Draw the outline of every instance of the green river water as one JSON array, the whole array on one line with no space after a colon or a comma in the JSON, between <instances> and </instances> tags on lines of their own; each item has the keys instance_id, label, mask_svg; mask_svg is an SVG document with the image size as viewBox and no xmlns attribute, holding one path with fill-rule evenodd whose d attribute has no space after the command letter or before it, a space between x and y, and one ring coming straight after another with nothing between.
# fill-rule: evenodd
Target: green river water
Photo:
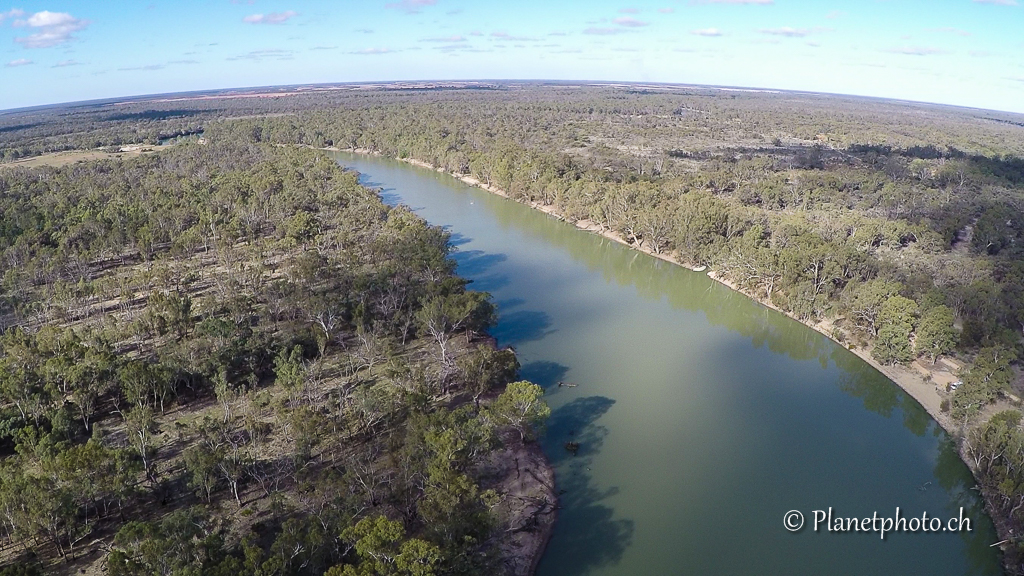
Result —
<instances>
[{"instance_id":1,"label":"green river water","mask_svg":"<svg viewBox=\"0 0 1024 576\"><path fill-rule=\"evenodd\" d=\"M869 365L820 334L707 278L576 228L530 208L464 184L447 175L382 158L336 152L337 161L362 173L362 183L379 188L387 204L406 204L431 223L446 227L452 234L459 274L472 280L471 288L491 292L501 317L492 333L501 345L515 346L523 366L522 376L545 387L552 414L542 443L555 469L561 507L556 528L538 569L539 576L656 575L1001 574L995 531L983 510L972 477L945 433L915 401ZM972 523L972 532L879 534L813 531L813 511L833 508L833 516L856 517L915 516L958 517L961 506ZM787 532L782 517L790 510L802 511L808 524L798 533ZM575 457L563 447L570 439L581 444ZM577 388L557 387L557 381L577 383Z\"/></svg>"}]
</instances>

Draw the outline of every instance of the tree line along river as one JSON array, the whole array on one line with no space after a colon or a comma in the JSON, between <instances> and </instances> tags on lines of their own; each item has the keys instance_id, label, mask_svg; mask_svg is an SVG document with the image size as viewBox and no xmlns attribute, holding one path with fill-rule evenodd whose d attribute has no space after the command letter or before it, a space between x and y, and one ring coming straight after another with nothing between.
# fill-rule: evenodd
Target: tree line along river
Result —
<instances>
[{"instance_id":1,"label":"tree line along river","mask_svg":"<svg viewBox=\"0 0 1024 576\"><path fill-rule=\"evenodd\" d=\"M362 183L379 188L386 203L408 205L428 221L451 231L459 274L473 281L469 288L490 292L499 310L499 322L492 332L499 344L515 346L523 366L522 376L543 386L553 413L541 442L556 471L561 506L555 531L537 571L540 576L674 574L923 574L1001 574L995 531L953 442L920 405L868 364L822 335L706 277L646 255L440 173L385 158L337 152L338 162L362 173ZM955 518L963 507L972 531L880 534L813 531L813 511L829 509L844 517L894 516L898 506L904 516ZM784 514L801 510L809 524L795 534L784 527ZM570 441L580 444L575 456L563 447Z\"/></svg>"}]
</instances>

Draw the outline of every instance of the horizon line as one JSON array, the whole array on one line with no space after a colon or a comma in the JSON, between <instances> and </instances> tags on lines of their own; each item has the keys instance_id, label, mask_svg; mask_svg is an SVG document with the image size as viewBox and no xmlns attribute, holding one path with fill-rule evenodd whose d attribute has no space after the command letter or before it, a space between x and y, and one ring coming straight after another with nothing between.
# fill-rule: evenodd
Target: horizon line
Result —
<instances>
[{"instance_id":1,"label":"horizon line","mask_svg":"<svg viewBox=\"0 0 1024 576\"><path fill-rule=\"evenodd\" d=\"M0 116L53 108L113 104L121 102L141 102L167 97L225 93L236 91L254 92L285 88L293 89L342 86L448 83L477 84L513 84L517 83L566 84L646 86L658 86L720 90L737 90L753 92L799 94L813 96L819 96L864 99L915 105L938 106L962 110L998 113L1024 117L1024 112L986 108L930 101L905 99L861 94L826 92L781 88L654 81L635 81L572 79L436 79L376 80L325 82L247 86L241 86L143 94L132 94L84 100L57 102L12 108L0 109Z\"/></svg>"}]
</instances>

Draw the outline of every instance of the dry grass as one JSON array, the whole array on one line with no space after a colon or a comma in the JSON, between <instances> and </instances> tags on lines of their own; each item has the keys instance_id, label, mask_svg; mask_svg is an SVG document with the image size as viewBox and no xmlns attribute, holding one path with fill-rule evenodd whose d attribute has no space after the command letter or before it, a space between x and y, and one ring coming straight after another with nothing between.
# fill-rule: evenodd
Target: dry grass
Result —
<instances>
[{"instance_id":1,"label":"dry grass","mask_svg":"<svg viewBox=\"0 0 1024 576\"><path fill-rule=\"evenodd\" d=\"M165 147L155 146L145 146L137 150L111 153L103 150L77 150L51 153L24 159L9 163L0 164L0 169L23 167L28 168L45 167L62 167L80 162L84 162L109 159L133 158L154 153Z\"/></svg>"}]
</instances>

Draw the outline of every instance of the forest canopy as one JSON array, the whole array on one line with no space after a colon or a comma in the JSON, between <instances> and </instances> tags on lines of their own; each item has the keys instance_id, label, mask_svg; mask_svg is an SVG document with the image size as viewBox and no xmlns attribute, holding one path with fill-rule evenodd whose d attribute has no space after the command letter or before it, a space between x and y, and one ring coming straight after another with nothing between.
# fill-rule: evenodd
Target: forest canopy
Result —
<instances>
[{"instance_id":1,"label":"forest canopy","mask_svg":"<svg viewBox=\"0 0 1024 576\"><path fill-rule=\"evenodd\" d=\"M3 261L0 349L0 535L8 544L2 558L26 571L68 569L99 562L109 574L498 574L507 564L504 533L525 517L503 486L510 450L523 450L548 415L538 385L516 381L519 363L511 350L497 350L485 334L496 314L487 294L469 291L455 272L448 235L402 207L390 208L322 152L221 139L208 144L184 143L155 155L50 168L0 170L0 251Z\"/></svg>"},{"instance_id":2,"label":"forest canopy","mask_svg":"<svg viewBox=\"0 0 1024 576\"><path fill-rule=\"evenodd\" d=\"M0 307L3 464L0 499L7 537L63 557L100 534L111 543L112 570L149 574L169 550L192 563L174 570L358 574L486 573L501 562L495 535L507 520L486 473L496 453L532 439L546 416L539 387L517 381L514 352L495 349L482 335L496 316L490 302L455 276L446 235L403 208L389 208L316 148L349 149L424 162L621 238L634 247L712 270L716 277L870 355L878 364L932 366L946 358L963 367L943 409L959 431L960 445L994 513L1017 531L1024 523L1021 415L987 408L1019 397L1024 321L1024 119L1013 114L860 98L780 92L742 92L683 86L528 83L455 86L335 86L271 98L133 100L0 114L0 248L4 264ZM15 161L67 150L98 150L110 158L58 168L25 169ZM162 143L155 154L122 159L119 145ZM222 510L263 501L247 519L224 523ZM135 511L167 500L168 513L136 520ZM513 418L512 406L528 407L526 418ZM34 505L30 516L13 503Z\"/></svg>"}]
</instances>

